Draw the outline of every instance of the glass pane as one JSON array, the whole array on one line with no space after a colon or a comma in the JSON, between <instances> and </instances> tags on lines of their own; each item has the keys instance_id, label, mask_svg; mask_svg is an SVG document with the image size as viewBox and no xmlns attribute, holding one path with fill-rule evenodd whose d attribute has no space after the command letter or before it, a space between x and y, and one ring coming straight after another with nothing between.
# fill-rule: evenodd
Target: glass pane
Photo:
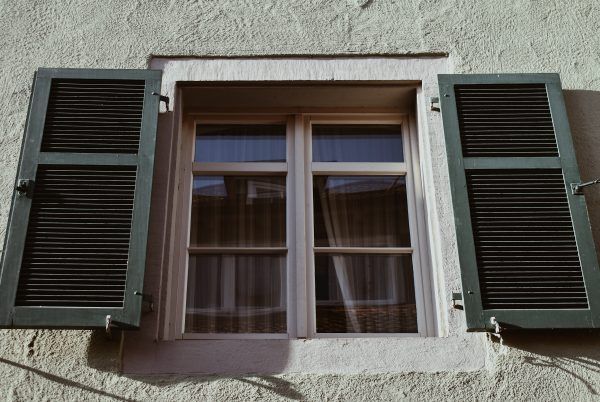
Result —
<instances>
[{"instance_id":1,"label":"glass pane","mask_svg":"<svg viewBox=\"0 0 600 402\"><path fill-rule=\"evenodd\" d=\"M321 247L410 247L410 241L405 176L314 176L313 186L315 246Z\"/></svg>"},{"instance_id":2,"label":"glass pane","mask_svg":"<svg viewBox=\"0 0 600 402\"><path fill-rule=\"evenodd\" d=\"M418 333L414 285L411 256L407 255L370 255L349 254L345 255L315 255L316 310L317 332L323 333Z\"/></svg>"},{"instance_id":3,"label":"glass pane","mask_svg":"<svg viewBox=\"0 0 600 402\"><path fill-rule=\"evenodd\" d=\"M192 208L190 242L190 246L209 246L222 247L233 246L246 247L261 246L282 247L286 245L286 177L282 176L195 176L193 183Z\"/></svg>"},{"instance_id":4,"label":"glass pane","mask_svg":"<svg viewBox=\"0 0 600 402\"><path fill-rule=\"evenodd\" d=\"M273 255L190 255L188 273L188 285L185 324L185 332L210 333L286 333L286 287L285 256Z\"/></svg>"},{"instance_id":5,"label":"glass pane","mask_svg":"<svg viewBox=\"0 0 600 402\"><path fill-rule=\"evenodd\" d=\"M200 162L286 162L286 125L228 125L198 125L196 131L195 154L195 161Z\"/></svg>"},{"instance_id":6,"label":"glass pane","mask_svg":"<svg viewBox=\"0 0 600 402\"><path fill-rule=\"evenodd\" d=\"M352 125L312 125L312 134L313 161L318 162L404 162L402 134L400 125L350 124Z\"/></svg>"}]
</instances>

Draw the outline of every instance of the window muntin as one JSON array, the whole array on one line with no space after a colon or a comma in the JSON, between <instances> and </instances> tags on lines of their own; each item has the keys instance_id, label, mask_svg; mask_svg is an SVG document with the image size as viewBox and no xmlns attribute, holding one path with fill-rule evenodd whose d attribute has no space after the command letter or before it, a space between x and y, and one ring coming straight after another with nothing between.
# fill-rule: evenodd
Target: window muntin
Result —
<instances>
[{"instance_id":1,"label":"window muntin","mask_svg":"<svg viewBox=\"0 0 600 402\"><path fill-rule=\"evenodd\" d=\"M417 147L409 141L408 117L365 117L333 115L320 115L311 118L307 115L280 116L287 121L287 158L285 162L193 162L191 171L195 177L208 176L245 176L254 177L277 176L287 177L286 196L287 211L286 238L292 248L271 246L224 246L188 245L187 250L190 255L201 255L276 254L286 257L287 305L286 304L287 333L270 332L206 333L189 333L185 325L185 314L181 315L183 339L224 338L241 338L319 337L344 336L397 336L425 333L424 298L418 239L423 235L417 233L416 221L424 221L419 208L415 203L412 169L419 167L411 155ZM403 219L403 229L394 232L403 232L401 236L379 235L377 242L362 243L366 246L351 246L329 247L325 244L315 245L313 237L313 178L330 175L334 179L346 177L351 180L362 180L369 176L390 186L383 178L389 177L406 193L396 198L407 207L408 219ZM366 289L364 293L353 296L355 302L383 303L400 302L404 308L415 310L415 303L418 326L411 318L401 328L397 326L384 332L381 328L374 331L365 327L351 327L342 333L317 331L316 313L318 303L323 306L332 300L317 300L315 277L315 256L347 256L349 249L354 254L364 254L363 258L372 261L379 255L393 262L386 265L397 267L384 275L398 277L405 282L391 286L398 289L385 292ZM338 131L349 122L353 125L388 125L401 135L403 162L317 162L312 160L312 128L317 125L338 125ZM275 115L246 117L230 115L212 115L209 122L197 119L193 126L194 134L200 124L221 124L228 125L253 124L278 119ZM400 293L400 289L410 289L413 300L409 297L401 300L392 295ZM405 267L412 264L414 268L412 288ZM331 288L340 285L335 278L326 285ZM189 305L198 311L205 307ZM188 192L191 201L192 187L191 183ZM182 286L187 289L186 274ZM192 158L196 153L190 146ZM187 214L191 216L191 203ZM182 302L187 300L184 292ZM407 236L406 225L411 235Z\"/></svg>"}]
</instances>

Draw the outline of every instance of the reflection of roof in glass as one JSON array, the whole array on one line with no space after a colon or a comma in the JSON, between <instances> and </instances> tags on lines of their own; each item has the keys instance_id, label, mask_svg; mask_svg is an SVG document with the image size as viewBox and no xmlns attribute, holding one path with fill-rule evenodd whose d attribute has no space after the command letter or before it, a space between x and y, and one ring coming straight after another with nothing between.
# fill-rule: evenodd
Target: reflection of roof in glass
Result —
<instances>
[{"instance_id":1,"label":"reflection of roof in glass","mask_svg":"<svg viewBox=\"0 0 600 402\"><path fill-rule=\"evenodd\" d=\"M246 189L245 194L247 199L270 198L285 198L285 184L274 183L270 181L255 179L246 180ZM228 193L224 178L223 177L207 178L195 178L194 183L193 196L213 197L227 197Z\"/></svg>"},{"instance_id":2,"label":"reflection of roof in glass","mask_svg":"<svg viewBox=\"0 0 600 402\"><path fill-rule=\"evenodd\" d=\"M325 189L330 193L356 193L382 191L386 191L400 186L404 186L404 176L375 176L353 177L343 176L345 177L330 177L327 178Z\"/></svg>"}]
</instances>

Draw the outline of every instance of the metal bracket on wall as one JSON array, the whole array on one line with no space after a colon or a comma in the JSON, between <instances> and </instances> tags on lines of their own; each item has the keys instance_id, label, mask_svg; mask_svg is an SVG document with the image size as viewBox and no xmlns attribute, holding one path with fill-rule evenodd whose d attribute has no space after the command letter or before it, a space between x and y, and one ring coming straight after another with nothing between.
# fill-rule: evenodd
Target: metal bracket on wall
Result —
<instances>
[{"instance_id":1,"label":"metal bracket on wall","mask_svg":"<svg viewBox=\"0 0 600 402\"><path fill-rule=\"evenodd\" d=\"M142 301L143 303L147 303L149 310L149 312L153 312L154 310L153 294L147 294L137 291L133 293L137 296L142 296Z\"/></svg>"},{"instance_id":2,"label":"metal bracket on wall","mask_svg":"<svg viewBox=\"0 0 600 402\"><path fill-rule=\"evenodd\" d=\"M452 295L452 305L454 309L463 310L464 308L464 306L456 303L458 301L462 301L463 299L462 293L460 292L453 292Z\"/></svg>"},{"instance_id":3,"label":"metal bracket on wall","mask_svg":"<svg viewBox=\"0 0 600 402\"><path fill-rule=\"evenodd\" d=\"M433 111L439 112L440 110L440 104L439 97L431 97L430 100L430 110Z\"/></svg>"},{"instance_id":4,"label":"metal bracket on wall","mask_svg":"<svg viewBox=\"0 0 600 402\"><path fill-rule=\"evenodd\" d=\"M159 101L164 102L166 107L166 111L168 112L170 111L169 108L170 99L168 96L162 95L156 92L152 92L152 95L159 96Z\"/></svg>"},{"instance_id":5,"label":"metal bracket on wall","mask_svg":"<svg viewBox=\"0 0 600 402\"><path fill-rule=\"evenodd\" d=\"M586 187L600 183L600 178L597 179L592 181L580 183L571 183L571 189L573 194L576 195L583 195L583 189Z\"/></svg>"},{"instance_id":6,"label":"metal bracket on wall","mask_svg":"<svg viewBox=\"0 0 600 402\"><path fill-rule=\"evenodd\" d=\"M34 180L30 179L20 179L17 184L16 188L15 188L19 195L28 196L26 197L31 198L33 194L33 191L35 183Z\"/></svg>"}]
</instances>

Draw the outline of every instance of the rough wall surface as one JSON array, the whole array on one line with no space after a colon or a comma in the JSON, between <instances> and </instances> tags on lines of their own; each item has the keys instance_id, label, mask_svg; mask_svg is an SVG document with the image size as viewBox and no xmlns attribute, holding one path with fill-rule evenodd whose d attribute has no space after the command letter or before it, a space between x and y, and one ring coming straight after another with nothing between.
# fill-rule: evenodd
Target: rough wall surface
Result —
<instances>
[{"instance_id":1,"label":"rough wall surface","mask_svg":"<svg viewBox=\"0 0 600 402\"><path fill-rule=\"evenodd\" d=\"M4 233L33 72L38 67L146 68L151 55L221 56L375 54L403 55L408 54L448 53L456 72L561 72L583 179L600 176L597 156L600 149L600 37L600 5L592 0L573 2L567 7L556 1L434 0L313 0L276 2L272 0L202 1L48 1L0 1L0 128L0 189L0 230ZM563 334L545 333L505 340L504 346L488 341L485 371L351 375L290 375L261 377L138 377L119 374L119 340L107 341L102 334L85 331L0 331L0 398L11 400L180 400L195 399L219 400L334 399L361 400L501 399L518 400L596 400L600 391L600 341L596 333ZM596 238L600 240L600 191L592 189L587 198Z\"/></svg>"}]
</instances>

